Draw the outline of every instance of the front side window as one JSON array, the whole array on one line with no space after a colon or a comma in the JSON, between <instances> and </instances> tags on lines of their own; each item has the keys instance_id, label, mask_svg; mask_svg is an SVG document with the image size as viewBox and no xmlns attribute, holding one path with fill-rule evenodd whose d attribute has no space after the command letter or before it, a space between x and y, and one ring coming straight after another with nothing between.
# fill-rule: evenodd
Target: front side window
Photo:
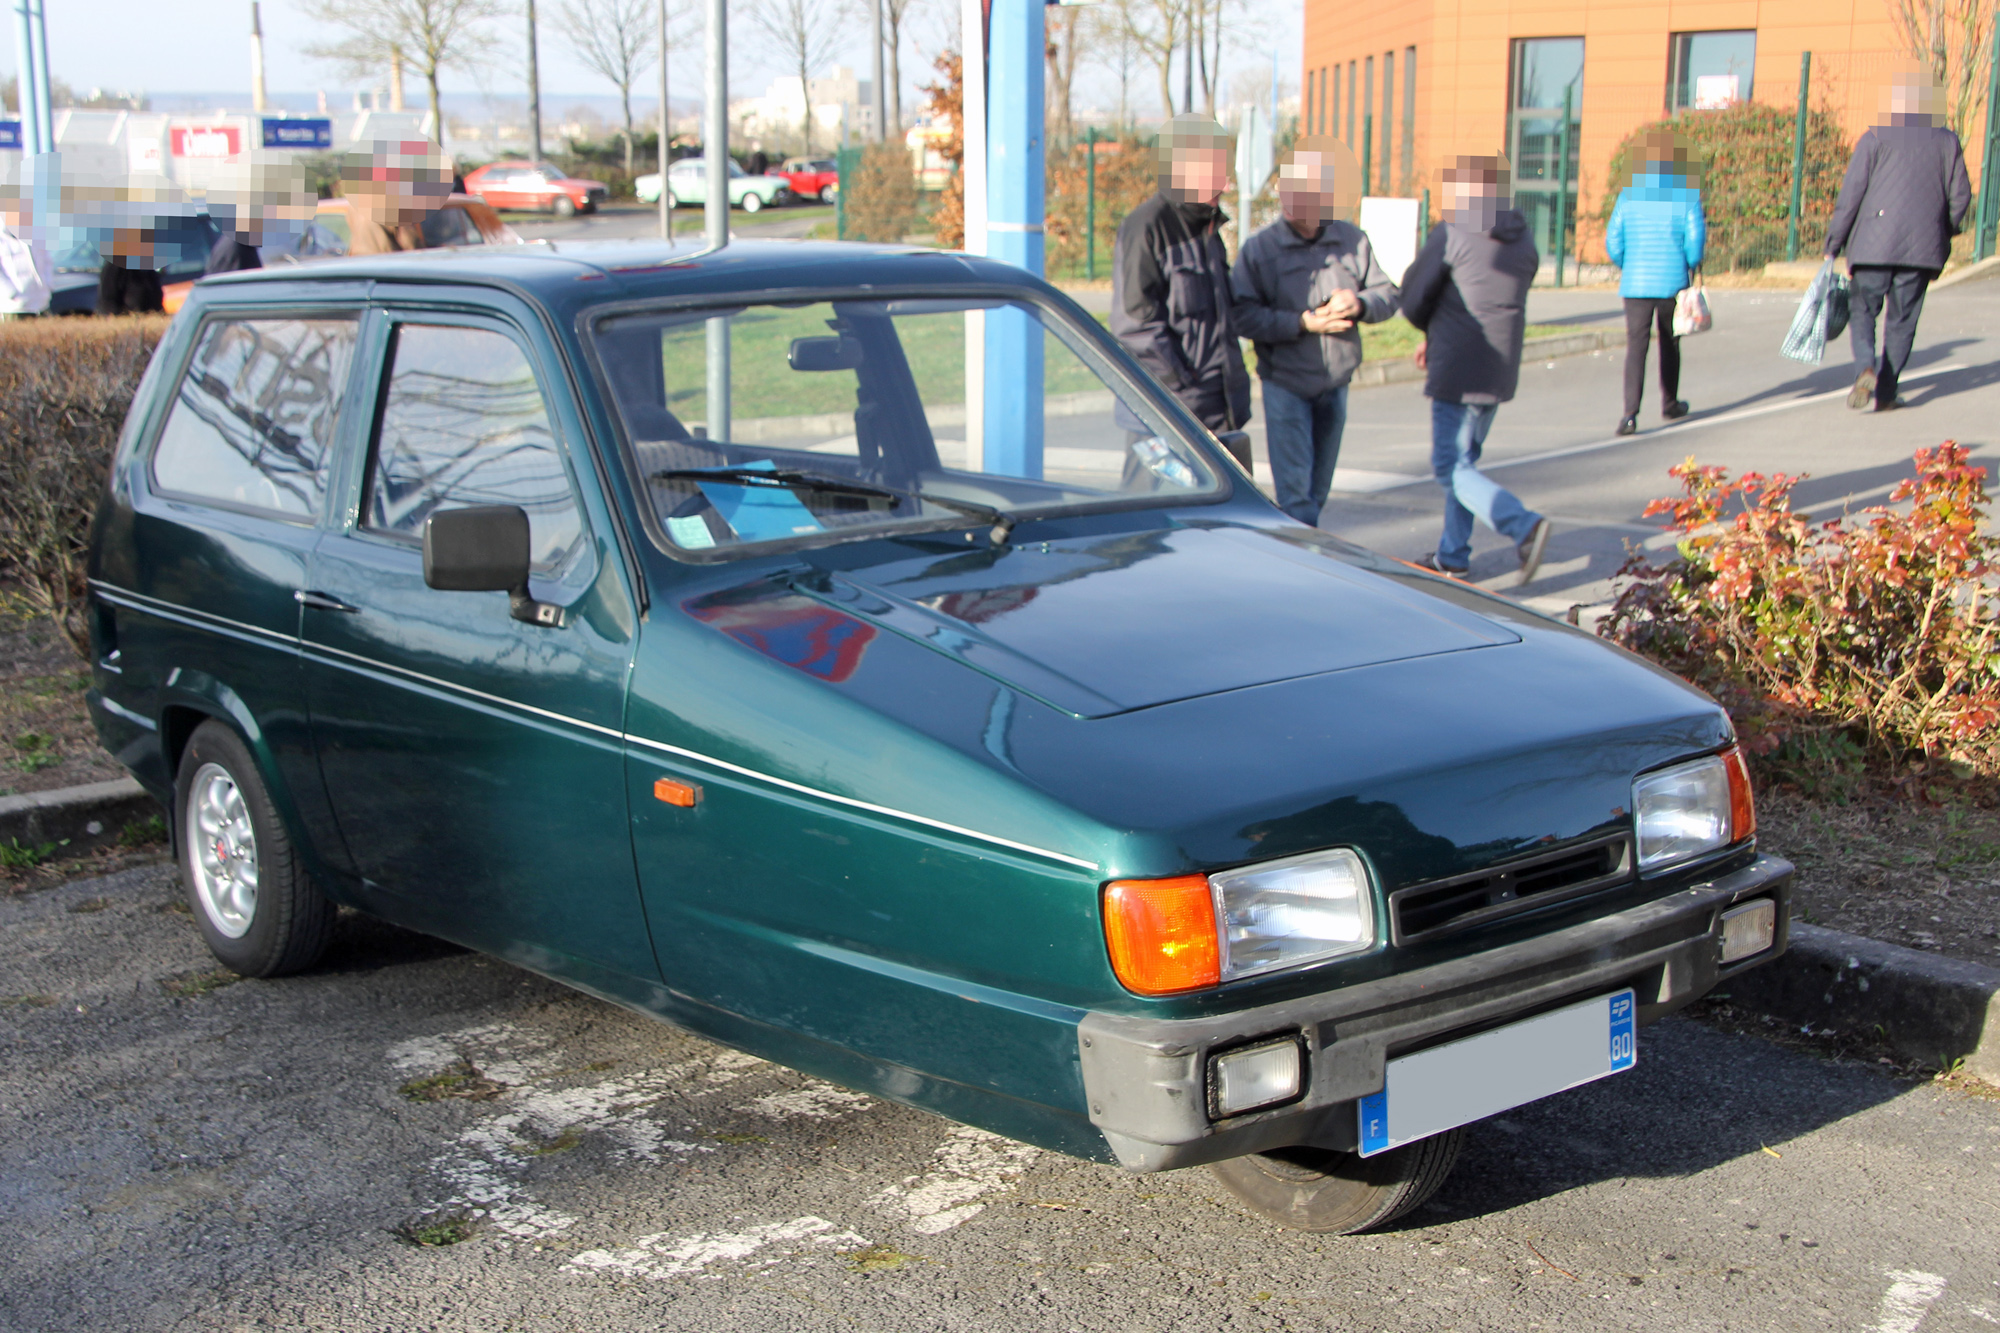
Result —
<instances>
[{"instance_id":1,"label":"front side window","mask_svg":"<svg viewBox=\"0 0 2000 1333\"><path fill-rule=\"evenodd\" d=\"M1139 393L1084 352L1085 338L1058 315L1030 304L995 300L875 298L672 310L610 316L595 325L596 349L650 498L656 534L681 551L726 550L777 541L835 540L915 526L985 528L1027 516L1142 497L1175 502L1220 491L1220 478L1203 453L1178 435Z\"/></svg>"},{"instance_id":2,"label":"front side window","mask_svg":"<svg viewBox=\"0 0 2000 1333\"><path fill-rule=\"evenodd\" d=\"M427 518L437 510L482 505L519 505L529 514L533 563L543 571L563 565L581 544L581 522L539 385L527 356L513 338L489 328L405 323L397 328L364 507L363 524L368 530L420 542Z\"/></svg>"},{"instance_id":3,"label":"front side window","mask_svg":"<svg viewBox=\"0 0 2000 1333\"><path fill-rule=\"evenodd\" d=\"M152 482L159 491L311 521L318 514L324 493L339 402L345 391L358 324L353 318L219 319L204 328L152 455Z\"/></svg>"}]
</instances>

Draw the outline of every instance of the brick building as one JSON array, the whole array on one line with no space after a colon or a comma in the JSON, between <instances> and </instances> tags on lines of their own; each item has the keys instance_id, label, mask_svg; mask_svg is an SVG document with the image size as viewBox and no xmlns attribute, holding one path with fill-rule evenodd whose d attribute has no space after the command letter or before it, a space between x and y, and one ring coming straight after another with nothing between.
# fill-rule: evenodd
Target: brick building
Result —
<instances>
[{"instance_id":1,"label":"brick building","mask_svg":"<svg viewBox=\"0 0 2000 1333\"><path fill-rule=\"evenodd\" d=\"M1557 151L1565 90L1571 95L1571 218L1588 214L1606 189L1610 159L1622 139L1639 125L1676 112L1753 99L1790 109L1797 101L1801 52L1812 51L1812 100L1842 118L1852 139L1872 121L1879 87L1901 52L1887 0L1391 0L1367 6L1305 0L1301 107L1305 131L1332 134L1349 143L1370 168L1369 193L1409 195L1434 184L1445 155L1504 152L1514 166L1517 204L1529 217L1545 253L1551 248L1559 175ZM1585 253L1602 252L1587 220L1577 232Z\"/></svg>"}]
</instances>

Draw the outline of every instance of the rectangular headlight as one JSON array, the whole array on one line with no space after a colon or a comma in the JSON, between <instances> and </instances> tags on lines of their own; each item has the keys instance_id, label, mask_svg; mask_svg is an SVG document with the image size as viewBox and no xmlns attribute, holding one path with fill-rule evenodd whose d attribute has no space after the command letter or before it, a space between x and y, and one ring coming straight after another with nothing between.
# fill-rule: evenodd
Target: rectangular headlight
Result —
<instances>
[{"instance_id":1,"label":"rectangular headlight","mask_svg":"<svg viewBox=\"0 0 2000 1333\"><path fill-rule=\"evenodd\" d=\"M1302 1061L1298 1042L1290 1038L1277 1042L1234 1050L1213 1057L1210 1063L1212 1112L1218 1119L1293 1099L1300 1094L1302 1083Z\"/></svg>"},{"instance_id":2,"label":"rectangular headlight","mask_svg":"<svg viewBox=\"0 0 2000 1333\"><path fill-rule=\"evenodd\" d=\"M1729 774L1722 756L1708 757L1638 777L1633 786L1638 869L1643 875L1727 846L1732 840L1732 800Z\"/></svg>"},{"instance_id":3,"label":"rectangular headlight","mask_svg":"<svg viewBox=\"0 0 2000 1333\"><path fill-rule=\"evenodd\" d=\"M1370 878L1363 862L1353 850L1337 848L1210 875L1221 954L1220 979L1225 982L1366 950L1374 945L1376 933Z\"/></svg>"}]
</instances>

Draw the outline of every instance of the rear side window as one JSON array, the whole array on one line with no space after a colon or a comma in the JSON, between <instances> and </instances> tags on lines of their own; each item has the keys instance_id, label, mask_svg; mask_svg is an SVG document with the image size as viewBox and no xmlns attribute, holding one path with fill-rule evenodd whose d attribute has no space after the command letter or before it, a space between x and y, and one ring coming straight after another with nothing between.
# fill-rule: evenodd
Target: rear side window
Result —
<instances>
[{"instance_id":1,"label":"rear side window","mask_svg":"<svg viewBox=\"0 0 2000 1333\"><path fill-rule=\"evenodd\" d=\"M366 500L364 527L387 534L420 541L426 519L439 509L510 503L524 508L530 521L533 562L543 570L561 565L580 544L581 521L552 430L547 409L527 355L509 336L490 329L407 323L398 327Z\"/></svg>"},{"instance_id":2,"label":"rear side window","mask_svg":"<svg viewBox=\"0 0 2000 1333\"><path fill-rule=\"evenodd\" d=\"M347 384L358 323L350 318L221 320L207 325L181 382L152 458L152 483L160 492L269 512L308 522L317 516L324 493L339 403Z\"/></svg>"}]
</instances>

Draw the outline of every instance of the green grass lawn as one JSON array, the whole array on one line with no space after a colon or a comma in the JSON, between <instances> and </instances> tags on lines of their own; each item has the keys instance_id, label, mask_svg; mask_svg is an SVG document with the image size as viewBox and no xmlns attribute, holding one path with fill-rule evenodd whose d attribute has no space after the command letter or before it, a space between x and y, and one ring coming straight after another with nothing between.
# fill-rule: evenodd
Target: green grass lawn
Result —
<instances>
[{"instance_id":1,"label":"green grass lawn","mask_svg":"<svg viewBox=\"0 0 2000 1333\"><path fill-rule=\"evenodd\" d=\"M817 304L803 308L753 307L731 320L731 368L733 415L737 420L851 412L856 402L856 374L851 371L805 373L792 370L787 361L788 348L795 338L829 336L830 306ZM895 322L923 403L933 406L964 403L964 316L961 312L898 316ZM662 337L662 353L670 408L684 421L706 421L706 330L698 324L670 330ZM1052 395L1101 390L1102 382L1063 345L1045 334L1044 391ZM1399 316L1383 323L1361 326L1365 361L1408 357L1422 336ZM1527 337L1571 331L1565 326L1529 325Z\"/></svg>"}]
</instances>

